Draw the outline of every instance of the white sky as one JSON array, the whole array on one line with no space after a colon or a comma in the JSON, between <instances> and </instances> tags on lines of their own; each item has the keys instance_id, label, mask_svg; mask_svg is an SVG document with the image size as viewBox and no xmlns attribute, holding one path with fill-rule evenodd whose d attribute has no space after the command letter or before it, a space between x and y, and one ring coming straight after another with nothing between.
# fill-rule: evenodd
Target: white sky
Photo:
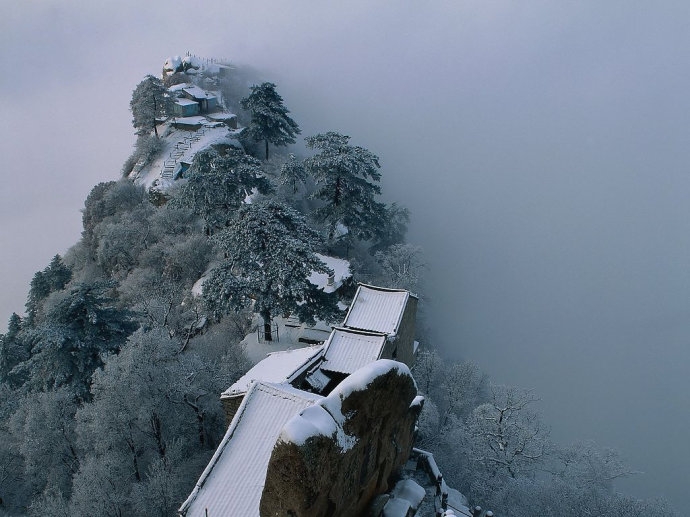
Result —
<instances>
[{"instance_id":1,"label":"white sky","mask_svg":"<svg viewBox=\"0 0 690 517\"><path fill-rule=\"evenodd\" d=\"M679 506L688 507L690 396L688 309L690 240L689 177L690 3L677 1L648 4L626 0L534 1L340 2L251 2L205 1L192 10L188 2L0 1L0 96L3 100L0 130L0 272L3 286L0 314L3 327L12 311L21 312L31 276L79 238L83 200L96 183L116 178L134 140L128 105L132 89L146 73L158 73L166 56L188 52L253 64L275 83L305 134L337 129L381 156L386 196L411 208L414 217L409 240L424 246L431 266L432 320L438 330L437 342L450 355L476 360L495 381L536 388L556 439L593 439L621 450L633 468L647 472L623 487L641 495L665 494Z\"/></svg>"}]
</instances>

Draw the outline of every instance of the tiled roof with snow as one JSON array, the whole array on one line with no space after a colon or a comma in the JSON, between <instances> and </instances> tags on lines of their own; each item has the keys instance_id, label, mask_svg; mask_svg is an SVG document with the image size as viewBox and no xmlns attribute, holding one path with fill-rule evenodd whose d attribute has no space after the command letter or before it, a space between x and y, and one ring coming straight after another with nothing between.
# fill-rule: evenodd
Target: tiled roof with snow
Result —
<instances>
[{"instance_id":1,"label":"tiled roof with snow","mask_svg":"<svg viewBox=\"0 0 690 517\"><path fill-rule=\"evenodd\" d=\"M276 383L288 382L311 364L313 359L322 351L324 345L317 345L290 350L274 352L258 363L222 394L221 398L234 396L242 393L246 393L252 381L260 381Z\"/></svg>"},{"instance_id":2,"label":"tiled roof with snow","mask_svg":"<svg viewBox=\"0 0 690 517\"><path fill-rule=\"evenodd\" d=\"M215 113L207 114L207 118L220 121L230 120L237 117L237 115L233 113L225 112L219 112Z\"/></svg>"},{"instance_id":3,"label":"tiled roof with snow","mask_svg":"<svg viewBox=\"0 0 690 517\"><path fill-rule=\"evenodd\" d=\"M397 333L410 293L405 290L382 288L361 284L358 288L344 321L343 326L357 329L375 331L393 335Z\"/></svg>"},{"instance_id":4,"label":"tiled roof with snow","mask_svg":"<svg viewBox=\"0 0 690 517\"><path fill-rule=\"evenodd\" d=\"M186 517L205 517L207 512L208 516L236 516L251 517L259 515L259 507L269 460L278 436L287 421L323 397L297 390L286 385L263 383L253 383L222 441L191 494L178 511Z\"/></svg>"},{"instance_id":5,"label":"tiled roof with snow","mask_svg":"<svg viewBox=\"0 0 690 517\"><path fill-rule=\"evenodd\" d=\"M198 104L199 103L195 101L190 99L184 98L177 98L174 103L182 106Z\"/></svg>"},{"instance_id":6,"label":"tiled roof with snow","mask_svg":"<svg viewBox=\"0 0 690 517\"><path fill-rule=\"evenodd\" d=\"M324 356L325 361L320 368L326 371L350 374L364 366L379 359L386 342L386 335L382 333L376 333L360 331L344 328L335 328L325 345Z\"/></svg>"}]
</instances>

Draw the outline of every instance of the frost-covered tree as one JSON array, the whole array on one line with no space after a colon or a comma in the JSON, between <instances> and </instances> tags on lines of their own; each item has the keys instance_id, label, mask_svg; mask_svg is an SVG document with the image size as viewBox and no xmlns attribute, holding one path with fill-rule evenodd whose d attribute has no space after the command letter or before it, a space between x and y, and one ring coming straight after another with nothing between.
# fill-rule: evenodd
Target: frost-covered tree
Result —
<instances>
[{"instance_id":1,"label":"frost-covered tree","mask_svg":"<svg viewBox=\"0 0 690 517\"><path fill-rule=\"evenodd\" d=\"M21 379L18 378L16 374L12 372L15 366L28 359L30 355L29 350L21 334L22 326L22 321L20 316L13 312L8 323L8 331L5 335L0 334L0 383L7 383L11 386L15 387L21 383Z\"/></svg>"},{"instance_id":2,"label":"frost-covered tree","mask_svg":"<svg viewBox=\"0 0 690 517\"><path fill-rule=\"evenodd\" d=\"M75 426L74 416L77 410L74 393L65 387L56 390L29 394L22 399L17 410L10 419L10 428L15 435L20 437L19 450L23 460L23 470L24 478L33 493L39 493L50 486L57 488L63 493L67 493L71 486L71 478L79 468L79 460L74 430Z\"/></svg>"},{"instance_id":3,"label":"frost-covered tree","mask_svg":"<svg viewBox=\"0 0 690 517\"><path fill-rule=\"evenodd\" d=\"M324 204L315 211L316 218L327 225L329 242L333 242L339 225L343 226L358 239L369 240L375 236L378 228L384 219L385 205L375 199L382 192L378 183L381 177L379 170L380 166L378 157L366 149L348 144L350 137L334 132L330 132L307 137L305 140L309 148L319 151L304 161L305 167L318 185L312 197L323 200Z\"/></svg>"},{"instance_id":4,"label":"frost-covered tree","mask_svg":"<svg viewBox=\"0 0 690 517\"><path fill-rule=\"evenodd\" d=\"M185 175L187 179L174 199L173 205L191 208L194 212L202 216L206 224L208 233L217 228L225 226L235 211L254 190L266 195L273 189L265 177L259 161L240 150L233 147L218 149L208 148L196 154L189 169Z\"/></svg>"},{"instance_id":5,"label":"frost-covered tree","mask_svg":"<svg viewBox=\"0 0 690 517\"><path fill-rule=\"evenodd\" d=\"M481 496L486 496L508 478L530 475L538 465L544 460L548 445L548 429L544 427L538 414L531 407L538 399L529 391L503 386L491 386L490 401L474 409L468 417L466 427L472 465L474 469L476 492Z\"/></svg>"},{"instance_id":6,"label":"frost-covered tree","mask_svg":"<svg viewBox=\"0 0 690 517\"><path fill-rule=\"evenodd\" d=\"M290 153L288 157L288 161L283 164L280 169L280 180L283 185L292 185L293 194L297 193L298 185L300 183L304 183L308 176L303 164L300 160L298 160L294 154Z\"/></svg>"},{"instance_id":7,"label":"frost-covered tree","mask_svg":"<svg viewBox=\"0 0 690 517\"><path fill-rule=\"evenodd\" d=\"M132 95L130 106L133 116L133 125L138 135L144 135L150 133L152 129L158 138L156 119L168 116L171 111L171 100L163 83L161 80L151 75L147 75L135 88Z\"/></svg>"},{"instance_id":8,"label":"frost-covered tree","mask_svg":"<svg viewBox=\"0 0 690 517\"><path fill-rule=\"evenodd\" d=\"M35 390L46 390L68 385L72 387L78 397L88 398L91 376L96 369L102 366L105 354L116 352L136 327L129 310L116 308L111 292L114 285L107 282L79 283L53 296L46 308L45 321L31 332L28 338L31 343L31 357L15 368L28 377L29 386Z\"/></svg>"},{"instance_id":9,"label":"frost-covered tree","mask_svg":"<svg viewBox=\"0 0 690 517\"><path fill-rule=\"evenodd\" d=\"M315 249L321 243L318 234L309 227L303 216L285 205L269 201L242 206L227 228L217 234L216 241L225 254L225 260L211 272L203 287L203 296L210 309L217 313L221 313L242 308L253 304L253 310L263 318L266 340L272 340L271 327L272 318L277 315L296 313L302 321L313 322L315 317L330 319L339 313L335 299L308 281L312 272L328 273L330 269L315 255Z\"/></svg>"},{"instance_id":10,"label":"frost-covered tree","mask_svg":"<svg viewBox=\"0 0 690 517\"><path fill-rule=\"evenodd\" d=\"M382 210L377 212L379 219L374 225L374 243L371 249L372 252L380 251L390 246L404 243L409 221L409 212L407 208L401 206L394 202L389 205L385 205Z\"/></svg>"},{"instance_id":11,"label":"frost-covered tree","mask_svg":"<svg viewBox=\"0 0 690 517\"><path fill-rule=\"evenodd\" d=\"M71 271L64 263L60 255L55 255L48 266L42 271L37 272L32 279L30 284L30 288L26 304L27 316L27 325L33 325L41 302L46 299L50 293L63 289L70 280L72 275Z\"/></svg>"},{"instance_id":12,"label":"frost-covered tree","mask_svg":"<svg viewBox=\"0 0 690 517\"><path fill-rule=\"evenodd\" d=\"M296 142L295 138L301 131L298 125L289 115L289 110L284 106L282 97L276 91L276 84L265 82L260 85L251 86L251 93L241 101L241 107L250 112L251 122L246 131L248 137L255 141L265 141L265 160L269 159L269 143L278 146L285 146Z\"/></svg>"},{"instance_id":13,"label":"frost-covered tree","mask_svg":"<svg viewBox=\"0 0 690 517\"><path fill-rule=\"evenodd\" d=\"M75 478L72 502L77 515L104 515L105 508L118 507L121 515L170 515L189 491L191 482L196 479L224 432L223 412L216 394L240 377L236 367L223 361L213 362L193 353L179 353L179 345L159 328L148 332L138 331L132 335L119 353L108 358L104 367L95 373L91 389L93 400L79 409L76 419L76 431L79 447L86 458ZM100 485L89 492L89 486L102 483L113 489L102 489ZM147 493L144 487L165 491L157 494Z\"/></svg>"},{"instance_id":14,"label":"frost-covered tree","mask_svg":"<svg viewBox=\"0 0 690 517\"><path fill-rule=\"evenodd\" d=\"M419 288L422 272L426 266L423 260L421 247L409 244L394 244L385 250L376 252L375 257L382 269L384 274L383 283L388 287L407 289L416 292Z\"/></svg>"}]
</instances>

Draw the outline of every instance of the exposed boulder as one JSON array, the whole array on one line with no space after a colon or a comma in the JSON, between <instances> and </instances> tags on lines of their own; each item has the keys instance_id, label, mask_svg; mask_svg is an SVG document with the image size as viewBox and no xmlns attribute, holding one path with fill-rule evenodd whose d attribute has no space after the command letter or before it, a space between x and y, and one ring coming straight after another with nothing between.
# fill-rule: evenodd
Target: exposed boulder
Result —
<instances>
[{"instance_id":1,"label":"exposed boulder","mask_svg":"<svg viewBox=\"0 0 690 517\"><path fill-rule=\"evenodd\" d=\"M291 419L283 429L270 459L260 509L261 516L317 517L322 516L336 517L360 515L374 496L387 491L389 479L406 461L412 449L415 423L421 407L415 383L406 365L392 360L379 360L360 369L338 385L330 395Z\"/></svg>"}]
</instances>

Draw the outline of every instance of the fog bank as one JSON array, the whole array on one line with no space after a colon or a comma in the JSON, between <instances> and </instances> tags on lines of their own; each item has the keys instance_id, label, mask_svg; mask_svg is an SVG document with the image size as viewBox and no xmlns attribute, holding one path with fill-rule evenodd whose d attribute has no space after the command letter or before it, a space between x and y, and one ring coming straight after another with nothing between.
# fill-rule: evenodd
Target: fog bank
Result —
<instances>
[{"instance_id":1,"label":"fog bank","mask_svg":"<svg viewBox=\"0 0 690 517\"><path fill-rule=\"evenodd\" d=\"M556 440L592 439L620 450L632 468L646 472L620 486L640 496L667 495L678 508L690 505L686 489L690 451L684 436L690 425L688 317L690 234L688 191L689 36L685 26L690 6L680 1L645 7L619 1L521 4L499 1L438 2L432 5L356 2L338 5L309 2L204 2L207 13L188 20L183 2L122 2L106 8L76 1L5 4L0 22L4 76L0 85L3 98L9 98L0 144L6 163L0 174L0 261L4 290L0 315L3 327L12 310L21 311L31 275L78 239L83 199L95 183L116 178L133 141L128 104L132 89L146 73L157 73L166 56L187 52L253 64L274 82L306 135L328 130L342 131L381 157L386 196L411 208L413 219L408 240L424 246L429 264L429 311L436 344L449 356L474 360L497 382L535 388Z\"/></svg>"}]
</instances>

